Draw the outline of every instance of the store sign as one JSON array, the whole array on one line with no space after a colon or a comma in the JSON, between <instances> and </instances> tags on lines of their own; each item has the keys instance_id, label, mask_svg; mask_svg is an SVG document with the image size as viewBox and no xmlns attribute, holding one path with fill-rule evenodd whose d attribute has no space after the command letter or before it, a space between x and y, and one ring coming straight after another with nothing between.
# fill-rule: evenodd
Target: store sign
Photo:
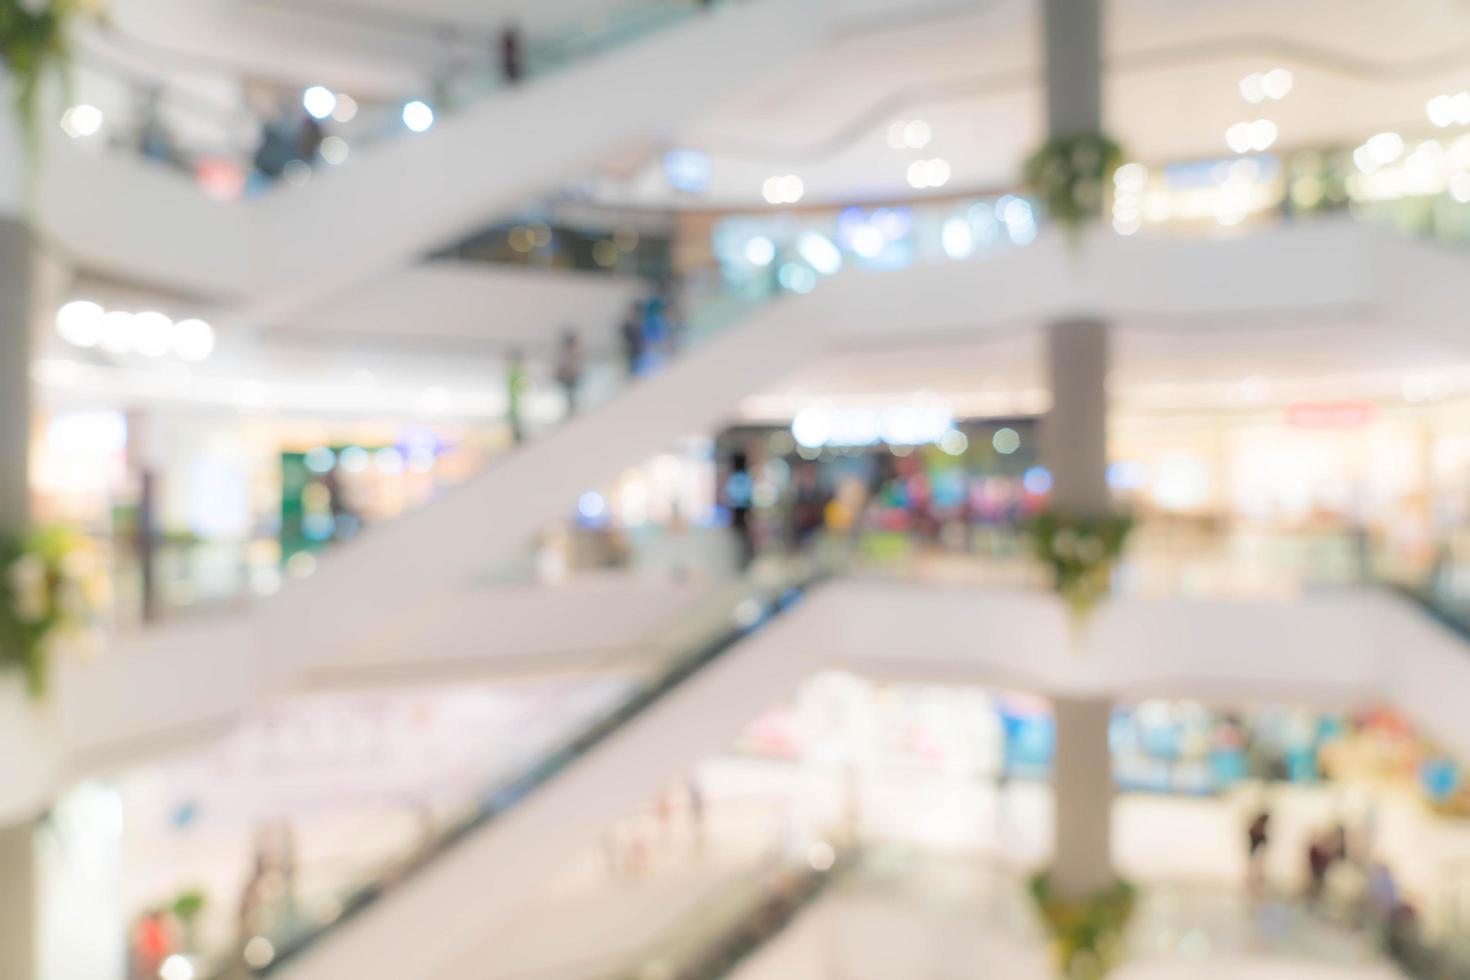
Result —
<instances>
[{"instance_id":1,"label":"store sign","mask_svg":"<svg viewBox=\"0 0 1470 980\"><path fill-rule=\"evenodd\" d=\"M928 402L882 409L838 409L822 406L801 410L793 420L791 431L798 444L807 448L868 446L883 443L891 445L918 445L938 442L954 425L954 416L947 408Z\"/></svg>"},{"instance_id":2,"label":"store sign","mask_svg":"<svg viewBox=\"0 0 1470 980\"><path fill-rule=\"evenodd\" d=\"M1365 401L1341 401L1316 403L1306 402L1290 404L1285 410L1284 421L1289 426L1300 428L1329 429L1348 429L1364 427L1377 417L1377 407L1374 403Z\"/></svg>"}]
</instances>

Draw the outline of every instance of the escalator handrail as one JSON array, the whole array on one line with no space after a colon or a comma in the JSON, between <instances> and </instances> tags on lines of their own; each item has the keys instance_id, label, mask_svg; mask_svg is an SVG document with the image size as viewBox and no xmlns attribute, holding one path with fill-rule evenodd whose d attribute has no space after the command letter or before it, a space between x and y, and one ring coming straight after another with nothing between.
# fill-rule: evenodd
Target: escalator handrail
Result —
<instances>
[{"instance_id":1,"label":"escalator handrail","mask_svg":"<svg viewBox=\"0 0 1470 980\"><path fill-rule=\"evenodd\" d=\"M254 971L255 976L270 976L314 947L320 940L357 916L474 833L481 830L546 784L576 761L597 747L686 681L797 603L804 595L831 577L834 571L825 565L803 571L793 582L784 585L755 622L730 624L709 640L679 657L652 681L639 686L630 697L481 797L473 813L384 875L355 891L342 903L341 912L331 922L311 927L298 937L279 946L269 964ZM233 964L214 976L218 980L232 975ZM756 595L766 591L756 585Z\"/></svg>"}]
</instances>

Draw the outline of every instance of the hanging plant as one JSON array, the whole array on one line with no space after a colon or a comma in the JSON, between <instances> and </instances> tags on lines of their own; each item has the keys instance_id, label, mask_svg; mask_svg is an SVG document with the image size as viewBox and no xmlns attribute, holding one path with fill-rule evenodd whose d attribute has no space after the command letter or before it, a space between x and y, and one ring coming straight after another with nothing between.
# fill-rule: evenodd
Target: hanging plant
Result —
<instances>
[{"instance_id":1,"label":"hanging plant","mask_svg":"<svg viewBox=\"0 0 1470 980\"><path fill-rule=\"evenodd\" d=\"M1132 525L1131 517L1120 514L1110 514L1094 517L1081 517L1049 509L1036 514L1026 526L1036 556L1052 570L1054 589L1065 601L1074 626L1080 629L1109 591L1112 569L1120 555Z\"/></svg>"},{"instance_id":2,"label":"hanging plant","mask_svg":"<svg viewBox=\"0 0 1470 980\"><path fill-rule=\"evenodd\" d=\"M0 63L13 89L16 111L29 146L37 144L41 90L46 76L53 72L64 74L70 65L69 26L75 17L91 9L90 0L0 0Z\"/></svg>"},{"instance_id":3,"label":"hanging plant","mask_svg":"<svg viewBox=\"0 0 1470 980\"><path fill-rule=\"evenodd\" d=\"M1059 224L1074 242L1087 224L1101 217L1113 176L1125 157L1118 143L1101 133L1081 133L1051 138L1027 159L1023 168L1023 180L1029 191L1043 202L1051 219Z\"/></svg>"},{"instance_id":4,"label":"hanging plant","mask_svg":"<svg viewBox=\"0 0 1470 980\"><path fill-rule=\"evenodd\" d=\"M1102 891L1080 899L1064 898L1054 892L1048 875L1042 872L1031 879L1030 892L1052 941L1052 948L1057 974L1063 980L1101 980L1116 966L1122 957L1125 931L1136 903L1136 890L1129 883L1121 881Z\"/></svg>"},{"instance_id":5,"label":"hanging plant","mask_svg":"<svg viewBox=\"0 0 1470 980\"><path fill-rule=\"evenodd\" d=\"M56 646L65 643L82 648L95 647L99 633L99 619L108 599L109 583L94 546L74 530L62 527L38 530L17 538L0 538L0 668L18 669L24 675L29 694L36 699L46 694L50 658Z\"/></svg>"}]
</instances>

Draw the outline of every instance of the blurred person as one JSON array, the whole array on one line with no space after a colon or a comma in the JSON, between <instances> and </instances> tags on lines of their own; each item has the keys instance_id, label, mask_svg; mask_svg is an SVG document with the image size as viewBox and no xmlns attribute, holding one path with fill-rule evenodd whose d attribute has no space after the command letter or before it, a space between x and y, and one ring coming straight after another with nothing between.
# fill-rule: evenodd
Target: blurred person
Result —
<instances>
[{"instance_id":1,"label":"blurred person","mask_svg":"<svg viewBox=\"0 0 1470 980\"><path fill-rule=\"evenodd\" d=\"M1326 877L1332 860L1323 834L1314 834L1309 840L1306 853L1307 873L1307 899L1314 902L1320 899L1325 886Z\"/></svg>"},{"instance_id":2,"label":"blurred person","mask_svg":"<svg viewBox=\"0 0 1470 980\"><path fill-rule=\"evenodd\" d=\"M520 445L524 438L522 411L523 396L527 385L527 379L523 353L517 348L512 348L508 355L506 371L507 401L506 417L514 444Z\"/></svg>"},{"instance_id":3,"label":"blurred person","mask_svg":"<svg viewBox=\"0 0 1470 980\"><path fill-rule=\"evenodd\" d=\"M279 113L274 119L268 120L262 124L260 139L252 159L255 170L265 178L272 181L280 177L289 163L296 158L298 143L289 118L285 113Z\"/></svg>"},{"instance_id":4,"label":"blurred person","mask_svg":"<svg viewBox=\"0 0 1470 980\"><path fill-rule=\"evenodd\" d=\"M144 913L135 927L131 941L130 956L130 976L142 980L154 980L163 962L177 950L177 940L167 914L163 908L153 908Z\"/></svg>"},{"instance_id":5,"label":"blurred person","mask_svg":"<svg viewBox=\"0 0 1470 980\"><path fill-rule=\"evenodd\" d=\"M620 326L620 338L629 377L637 376L642 370L645 347L643 301L634 301Z\"/></svg>"},{"instance_id":6,"label":"blurred person","mask_svg":"<svg viewBox=\"0 0 1470 980\"><path fill-rule=\"evenodd\" d=\"M1308 872L1308 899L1315 903L1322 899L1328 875L1336 864L1346 857L1346 831L1339 825L1329 831L1315 835L1310 841L1306 853Z\"/></svg>"},{"instance_id":7,"label":"blurred person","mask_svg":"<svg viewBox=\"0 0 1470 980\"><path fill-rule=\"evenodd\" d=\"M583 368L583 356L579 337L573 328L566 328L561 336L556 368L556 380L563 390L566 402L568 415L574 414L577 407L577 393Z\"/></svg>"},{"instance_id":8,"label":"blurred person","mask_svg":"<svg viewBox=\"0 0 1470 980\"><path fill-rule=\"evenodd\" d=\"M1247 876L1249 889L1253 892L1260 892L1264 886L1266 856L1270 838L1271 815L1269 810L1262 808L1252 819L1247 830L1248 863Z\"/></svg>"},{"instance_id":9,"label":"blurred person","mask_svg":"<svg viewBox=\"0 0 1470 980\"><path fill-rule=\"evenodd\" d=\"M522 34L520 28L511 23L502 29L499 41L499 54L502 78L507 84L514 85L519 84L524 75Z\"/></svg>"},{"instance_id":10,"label":"blurred person","mask_svg":"<svg viewBox=\"0 0 1470 980\"><path fill-rule=\"evenodd\" d=\"M1393 913L1400 906L1400 894L1396 879L1388 865L1381 860L1375 860L1369 866L1367 876L1367 894L1371 921L1387 926Z\"/></svg>"},{"instance_id":11,"label":"blurred person","mask_svg":"<svg viewBox=\"0 0 1470 980\"><path fill-rule=\"evenodd\" d=\"M799 467L795 476L795 494L791 514L791 542L796 551L805 551L825 524L826 510L830 495L824 492L820 484L819 474L814 464Z\"/></svg>"},{"instance_id":12,"label":"blurred person","mask_svg":"<svg viewBox=\"0 0 1470 980\"><path fill-rule=\"evenodd\" d=\"M309 165L314 165L316 161L326 134L321 122L309 113L302 116L296 133L295 150L295 158Z\"/></svg>"},{"instance_id":13,"label":"blurred person","mask_svg":"<svg viewBox=\"0 0 1470 980\"><path fill-rule=\"evenodd\" d=\"M1445 972L1446 965L1440 951L1426 942L1422 934L1420 919L1417 909L1408 901L1402 900L1396 904L1387 921L1382 937L1383 945L1390 958L1402 967L1405 973L1413 977L1432 978L1461 975Z\"/></svg>"},{"instance_id":14,"label":"blurred person","mask_svg":"<svg viewBox=\"0 0 1470 980\"><path fill-rule=\"evenodd\" d=\"M143 93L139 124L136 136L136 142L139 153L145 158L177 166L182 163L174 145L172 137L162 122L159 109L162 95L161 89L157 85L148 87Z\"/></svg>"},{"instance_id":15,"label":"blurred person","mask_svg":"<svg viewBox=\"0 0 1470 980\"><path fill-rule=\"evenodd\" d=\"M669 346L670 340L666 310L666 297L661 290L656 290L642 305L643 370L657 369L670 353Z\"/></svg>"},{"instance_id":16,"label":"blurred person","mask_svg":"<svg viewBox=\"0 0 1470 980\"><path fill-rule=\"evenodd\" d=\"M697 851L703 852L705 844L706 822L706 803L704 793L697 777L691 776L686 783L688 798L690 819Z\"/></svg>"},{"instance_id":17,"label":"blurred person","mask_svg":"<svg viewBox=\"0 0 1470 980\"><path fill-rule=\"evenodd\" d=\"M737 570L742 573L750 568L756 556L755 531L752 521L752 490L748 456L743 450L731 455L730 474L725 483L725 502L730 514L730 526L735 539L737 551Z\"/></svg>"}]
</instances>

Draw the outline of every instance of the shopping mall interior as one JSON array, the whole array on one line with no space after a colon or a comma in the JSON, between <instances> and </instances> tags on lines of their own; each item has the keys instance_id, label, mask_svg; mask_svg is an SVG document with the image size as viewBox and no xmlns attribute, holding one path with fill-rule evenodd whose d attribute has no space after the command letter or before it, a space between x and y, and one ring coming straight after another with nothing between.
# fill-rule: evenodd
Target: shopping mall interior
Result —
<instances>
[{"instance_id":1,"label":"shopping mall interior","mask_svg":"<svg viewBox=\"0 0 1470 980\"><path fill-rule=\"evenodd\" d=\"M1470 978L1470 131L1470 4L1455 0L0 0L0 980L1365 980Z\"/></svg>"}]
</instances>

